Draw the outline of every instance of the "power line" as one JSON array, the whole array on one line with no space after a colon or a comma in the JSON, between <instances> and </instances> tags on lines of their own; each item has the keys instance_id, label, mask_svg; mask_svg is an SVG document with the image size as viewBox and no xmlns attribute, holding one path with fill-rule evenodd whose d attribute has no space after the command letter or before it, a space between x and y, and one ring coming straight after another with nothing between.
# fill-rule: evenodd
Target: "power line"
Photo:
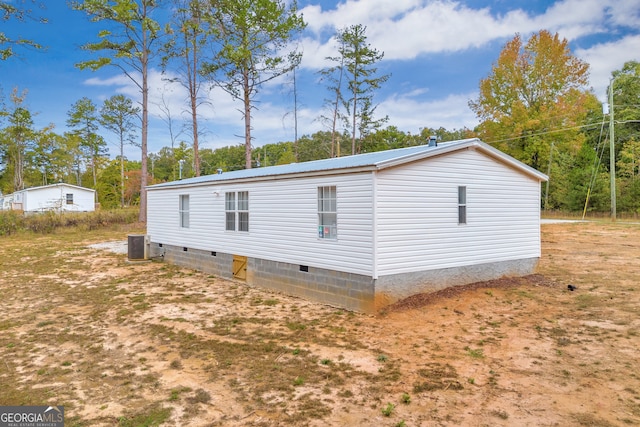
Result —
<instances>
[{"instance_id":1,"label":"power line","mask_svg":"<svg viewBox=\"0 0 640 427\"><path fill-rule=\"evenodd\" d=\"M560 129L551 130L514 137L491 141L485 141L486 143L491 144L502 142L506 142L511 141L518 140L524 137L528 137L544 135L563 132L571 130L576 130L589 127L596 127L600 125L600 123L592 123L589 124L572 127Z\"/></svg>"}]
</instances>

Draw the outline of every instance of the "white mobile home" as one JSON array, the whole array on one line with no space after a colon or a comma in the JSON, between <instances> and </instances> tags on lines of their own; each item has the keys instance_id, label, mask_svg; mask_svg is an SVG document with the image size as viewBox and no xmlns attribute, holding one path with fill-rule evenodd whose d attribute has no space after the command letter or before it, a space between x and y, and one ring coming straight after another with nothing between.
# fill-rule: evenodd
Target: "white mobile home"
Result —
<instances>
[{"instance_id":1,"label":"white mobile home","mask_svg":"<svg viewBox=\"0 0 640 427\"><path fill-rule=\"evenodd\" d=\"M350 309L371 312L400 298L449 286L532 272L540 256L540 183L548 178L544 175L475 138L429 146L421 146L287 165L235 171L148 186L148 231L151 256L163 256L166 261Z\"/></svg>"},{"instance_id":2,"label":"white mobile home","mask_svg":"<svg viewBox=\"0 0 640 427\"><path fill-rule=\"evenodd\" d=\"M65 211L84 212L95 210L95 190L63 183L49 185L24 189L5 196L1 205L2 209L17 210L21 210L25 212L35 212L52 211L61 212Z\"/></svg>"}]
</instances>

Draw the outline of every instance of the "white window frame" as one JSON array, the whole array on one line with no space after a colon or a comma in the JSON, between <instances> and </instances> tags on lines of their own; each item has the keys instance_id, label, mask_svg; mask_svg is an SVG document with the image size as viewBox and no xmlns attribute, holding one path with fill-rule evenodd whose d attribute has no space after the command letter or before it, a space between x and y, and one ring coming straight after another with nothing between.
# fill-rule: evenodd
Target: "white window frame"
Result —
<instances>
[{"instance_id":1,"label":"white window frame","mask_svg":"<svg viewBox=\"0 0 640 427\"><path fill-rule=\"evenodd\" d=\"M463 225L467 224L467 186L458 186L458 224Z\"/></svg>"},{"instance_id":2,"label":"white window frame","mask_svg":"<svg viewBox=\"0 0 640 427\"><path fill-rule=\"evenodd\" d=\"M236 231L236 221L235 217L236 205L236 192L225 192L225 231Z\"/></svg>"},{"instance_id":3,"label":"white window frame","mask_svg":"<svg viewBox=\"0 0 640 427\"><path fill-rule=\"evenodd\" d=\"M237 192L225 192L225 230L228 231L249 232L249 191L239 191Z\"/></svg>"},{"instance_id":4,"label":"white window frame","mask_svg":"<svg viewBox=\"0 0 640 427\"><path fill-rule=\"evenodd\" d=\"M188 194L179 195L179 208L180 228L190 228L190 220L189 213L190 205L189 207L190 202L190 198Z\"/></svg>"},{"instance_id":5,"label":"white window frame","mask_svg":"<svg viewBox=\"0 0 640 427\"><path fill-rule=\"evenodd\" d=\"M338 227L337 222L337 186L321 186L317 188L318 225L318 239L325 239L336 240L338 236L337 231Z\"/></svg>"},{"instance_id":6,"label":"white window frame","mask_svg":"<svg viewBox=\"0 0 640 427\"><path fill-rule=\"evenodd\" d=\"M72 193L66 193L66 204L69 205L73 205L74 203L74 194Z\"/></svg>"}]
</instances>

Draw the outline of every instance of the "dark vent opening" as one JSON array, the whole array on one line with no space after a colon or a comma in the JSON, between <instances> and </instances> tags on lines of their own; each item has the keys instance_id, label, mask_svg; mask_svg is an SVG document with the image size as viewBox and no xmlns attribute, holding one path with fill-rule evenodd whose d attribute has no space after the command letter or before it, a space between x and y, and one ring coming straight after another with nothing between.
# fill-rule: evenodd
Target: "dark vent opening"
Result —
<instances>
[{"instance_id":1,"label":"dark vent opening","mask_svg":"<svg viewBox=\"0 0 640 427\"><path fill-rule=\"evenodd\" d=\"M211 256L215 256L213 257L217 256L217 252L213 251L211 252Z\"/></svg>"},{"instance_id":2,"label":"dark vent opening","mask_svg":"<svg viewBox=\"0 0 640 427\"><path fill-rule=\"evenodd\" d=\"M305 265L300 265L299 270L303 272L307 272L309 271L309 267Z\"/></svg>"},{"instance_id":3,"label":"dark vent opening","mask_svg":"<svg viewBox=\"0 0 640 427\"><path fill-rule=\"evenodd\" d=\"M183 247L183 251L186 252L188 251L188 248L187 247Z\"/></svg>"},{"instance_id":4,"label":"dark vent opening","mask_svg":"<svg viewBox=\"0 0 640 427\"><path fill-rule=\"evenodd\" d=\"M163 246L163 244L161 243L159 243L159 247L162 248Z\"/></svg>"}]
</instances>

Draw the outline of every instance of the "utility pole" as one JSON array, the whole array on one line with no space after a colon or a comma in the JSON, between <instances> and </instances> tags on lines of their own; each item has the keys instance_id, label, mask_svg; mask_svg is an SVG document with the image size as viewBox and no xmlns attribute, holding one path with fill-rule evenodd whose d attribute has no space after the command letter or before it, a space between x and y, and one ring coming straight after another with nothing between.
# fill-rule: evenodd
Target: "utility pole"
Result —
<instances>
[{"instance_id":1,"label":"utility pole","mask_svg":"<svg viewBox=\"0 0 640 427\"><path fill-rule=\"evenodd\" d=\"M551 168L553 151L554 147L554 142L552 141L551 143L549 157L549 162L547 172L547 176L548 178L546 184L545 199L544 204L544 208L545 212L548 208L549 183L550 179Z\"/></svg>"},{"instance_id":2,"label":"utility pole","mask_svg":"<svg viewBox=\"0 0 640 427\"><path fill-rule=\"evenodd\" d=\"M615 79L615 77L610 80L609 93L609 111L610 121L609 125L610 129L610 164L611 208L611 220L616 222L616 183L615 178L615 151L614 142L615 138L614 133L614 115L613 92L613 86Z\"/></svg>"}]
</instances>

